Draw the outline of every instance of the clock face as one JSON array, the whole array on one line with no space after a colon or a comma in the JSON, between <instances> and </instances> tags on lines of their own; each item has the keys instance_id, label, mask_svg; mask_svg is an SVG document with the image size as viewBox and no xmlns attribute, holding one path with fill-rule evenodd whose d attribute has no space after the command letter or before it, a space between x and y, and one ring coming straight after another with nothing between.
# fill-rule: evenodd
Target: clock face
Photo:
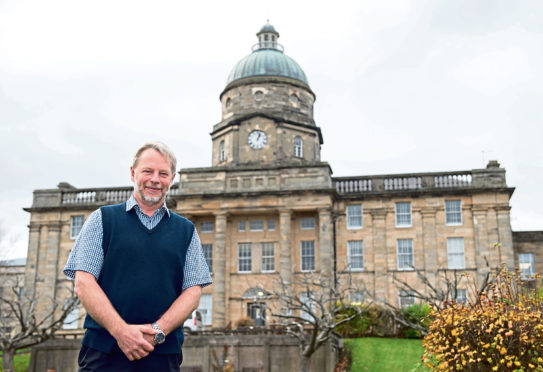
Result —
<instances>
[{"instance_id":1,"label":"clock face","mask_svg":"<svg viewBox=\"0 0 543 372\"><path fill-rule=\"evenodd\" d=\"M256 149L260 149L264 147L267 143L267 136L265 132L258 130L254 130L249 134L248 139L248 143L251 148Z\"/></svg>"}]
</instances>

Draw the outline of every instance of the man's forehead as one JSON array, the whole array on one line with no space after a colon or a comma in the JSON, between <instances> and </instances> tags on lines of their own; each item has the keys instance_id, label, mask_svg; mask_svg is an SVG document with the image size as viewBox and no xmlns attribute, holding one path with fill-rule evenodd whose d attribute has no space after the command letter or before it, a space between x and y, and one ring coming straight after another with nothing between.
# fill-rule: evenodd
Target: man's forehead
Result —
<instances>
[{"instance_id":1,"label":"man's forehead","mask_svg":"<svg viewBox=\"0 0 543 372\"><path fill-rule=\"evenodd\" d=\"M164 167L170 169L171 167L171 161L168 157L158 151L158 150L151 148L148 149L145 149L140 155L137 162L136 167L139 167L144 161L150 162L158 156L162 159L168 163Z\"/></svg>"}]
</instances>

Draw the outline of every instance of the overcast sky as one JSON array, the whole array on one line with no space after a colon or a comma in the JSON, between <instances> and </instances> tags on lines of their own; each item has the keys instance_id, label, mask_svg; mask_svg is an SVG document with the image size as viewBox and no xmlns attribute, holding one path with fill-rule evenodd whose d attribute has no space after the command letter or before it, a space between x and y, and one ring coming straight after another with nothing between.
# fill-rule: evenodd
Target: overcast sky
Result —
<instances>
[{"instance_id":1,"label":"overcast sky","mask_svg":"<svg viewBox=\"0 0 543 372\"><path fill-rule=\"evenodd\" d=\"M507 171L507 185L517 187L511 201L513 230L543 230L543 122L543 1L475 1L471 0L425 1L150 1L0 0L0 171L0 258L26 256L29 216L22 208L31 206L33 189L54 188L62 180L80 188L130 185L129 164L135 148L151 138L164 141L175 150L181 167L211 166L211 129L221 118L219 95L234 64L246 55L257 41L255 34L269 19L279 33L285 53L300 63L316 96L315 119L323 134L322 159L330 163L335 176L482 169L490 159L497 159Z\"/></svg>"}]
</instances>

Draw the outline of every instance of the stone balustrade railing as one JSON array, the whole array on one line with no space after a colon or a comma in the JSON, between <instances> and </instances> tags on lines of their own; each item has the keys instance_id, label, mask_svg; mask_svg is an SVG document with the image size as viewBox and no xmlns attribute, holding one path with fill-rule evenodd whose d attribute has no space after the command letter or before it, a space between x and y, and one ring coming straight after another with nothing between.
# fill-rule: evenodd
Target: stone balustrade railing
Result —
<instances>
[{"instance_id":1,"label":"stone balustrade railing","mask_svg":"<svg viewBox=\"0 0 543 372\"><path fill-rule=\"evenodd\" d=\"M382 192L407 191L438 189L449 189L483 187L506 187L504 178L502 182L496 182L496 175L494 170L475 170L473 171L468 171L429 173L394 175L362 176L360 177L334 177L333 181L336 191L342 194L349 193Z\"/></svg>"},{"instance_id":2,"label":"stone balustrade railing","mask_svg":"<svg viewBox=\"0 0 543 372\"><path fill-rule=\"evenodd\" d=\"M108 204L113 203L119 203L127 200L130 196L133 190L133 186L128 186L124 187L91 189L85 189L65 190L61 190L61 205L75 205L99 203L104 203ZM174 184L171 188L167 195L174 195L178 193L178 185Z\"/></svg>"}]
</instances>

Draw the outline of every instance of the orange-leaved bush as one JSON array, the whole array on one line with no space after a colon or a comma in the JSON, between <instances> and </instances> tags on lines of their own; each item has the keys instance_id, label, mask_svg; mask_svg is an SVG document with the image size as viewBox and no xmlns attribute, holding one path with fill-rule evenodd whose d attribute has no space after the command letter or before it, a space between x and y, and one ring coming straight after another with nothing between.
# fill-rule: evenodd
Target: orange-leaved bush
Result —
<instances>
[{"instance_id":1,"label":"orange-leaved bush","mask_svg":"<svg viewBox=\"0 0 543 372\"><path fill-rule=\"evenodd\" d=\"M427 335L423 341L425 351L423 357L425 364L435 371L543 371L543 297L539 288L529 288L518 273L513 274L504 267L496 273L493 281L482 293L474 293L471 303L457 304L453 301L445 303L441 309L434 308L431 314L434 318ZM536 276L531 284L539 280Z\"/></svg>"}]
</instances>

